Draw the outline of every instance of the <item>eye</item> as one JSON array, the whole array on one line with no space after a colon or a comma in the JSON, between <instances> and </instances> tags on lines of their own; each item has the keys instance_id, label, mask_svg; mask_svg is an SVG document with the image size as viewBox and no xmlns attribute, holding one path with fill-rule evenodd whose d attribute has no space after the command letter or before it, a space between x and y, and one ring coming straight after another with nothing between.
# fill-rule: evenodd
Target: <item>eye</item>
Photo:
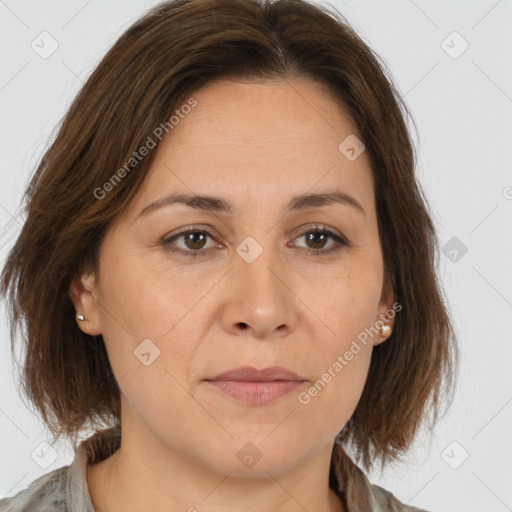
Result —
<instances>
[{"instance_id":1,"label":"eye","mask_svg":"<svg viewBox=\"0 0 512 512\"><path fill-rule=\"evenodd\" d=\"M184 254L185 255L195 257L206 253L208 248L204 249L208 238L213 239L212 235L207 231L195 229L184 228L184 229L173 235L164 239L163 243L167 250L174 253ZM184 243L181 247L175 242L180 239ZM221 247L218 243L216 247ZM178 245L178 249L174 248Z\"/></svg>"},{"instance_id":2,"label":"eye","mask_svg":"<svg viewBox=\"0 0 512 512\"><path fill-rule=\"evenodd\" d=\"M350 247L351 245L349 241L333 232L322 226L311 227L311 225L300 233L296 240L305 236L306 243L314 249L307 250L305 254L310 255L318 256L331 254L341 249L343 246ZM326 242L330 239L334 242L326 249L324 249Z\"/></svg>"},{"instance_id":3,"label":"eye","mask_svg":"<svg viewBox=\"0 0 512 512\"><path fill-rule=\"evenodd\" d=\"M162 243L168 251L188 256L195 257L207 254L212 247L222 248L222 245L213 243L214 238L209 231L187 227L170 236L163 239ZM301 231L295 240L304 237L310 248L306 251L306 255L311 255L318 256L330 254L341 249L343 246L347 247L351 246L350 242L344 238L322 226L311 226ZM329 239L333 242L327 249L324 248ZM212 242L208 248L207 244L209 238ZM179 240L182 245L177 244Z\"/></svg>"}]
</instances>

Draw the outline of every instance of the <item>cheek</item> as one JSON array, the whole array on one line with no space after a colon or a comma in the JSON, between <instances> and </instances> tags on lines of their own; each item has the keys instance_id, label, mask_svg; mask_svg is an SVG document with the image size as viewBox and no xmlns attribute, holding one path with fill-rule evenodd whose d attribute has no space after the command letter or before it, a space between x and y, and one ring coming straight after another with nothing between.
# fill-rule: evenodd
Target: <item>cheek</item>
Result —
<instances>
[{"instance_id":1,"label":"cheek","mask_svg":"<svg viewBox=\"0 0 512 512\"><path fill-rule=\"evenodd\" d=\"M304 302L312 305L312 310L318 313L317 321L311 326L311 330L317 324L317 329L323 324L328 335L324 346L332 359L333 355L348 349L352 340L357 338L364 339L366 330L373 326L378 317L378 311L380 299L382 282L382 275L379 270L379 266L373 267L361 265L357 268L344 269L337 275L328 280L323 280L321 290L316 290L316 297L310 294ZM372 339L367 336L369 342Z\"/></svg>"},{"instance_id":2,"label":"cheek","mask_svg":"<svg viewBox=\"0 0 512 512\"><path fill-rule=\"evenodd\" d=\"M372 349L370 345L357 345L352 343L350 338L343 335L331 344L323 344L320 352L317 346L315 350L310 352L315 371L312 376L310 385L298 394L296 404L297 418L302 418L307 425L310 432L322 433L328 439L332 440L339 432L351 417L359 401L366 382Z\"/></svg>"},{"instance_id":3,"label":"cheek","mask_svg":"<svg viewBox=\"0 0 512 512\"><path fill-rule=\"evenodd\" d=\"M333 428L348 421L360 398L367 378L373 345L372 336L377 332L371 329L376 321L381 288L381 277L378 266L371 270L360 268L360 273L351 271L342 277L335 277L324 287L320 302L312 296L308 299L311 303L324 308L318 309L321 322L317 320L310 323L311 339L316 342L309 352L310 367L315 370L313 385L299 397L299 402L310 409L312 421L326 421L331 423Z\"/></svg>"},{"instance_id":4,"label":"cheek","mask_svg":"<svg viewBox=\"0 0 512 512\"><path fill-rule=\"evenodd\" d=\"M178 268L163 265L160 258L152 258L150 253L141 254L138 249L124 250L123 258L115 258L112 251L104 256L100 291L100 312L102 324L111 337L118 336L131 339L133 343L138 343L147 338L152 339L157 343L163 341L171 332L182 328L182 320L189 315L206 291L216 283L207 276L198 280Z\"/></svg>"},{"instance_id":5,"label":"cheek","mask_svg":"<svg viewBox=\"0 0 512 512\"><path fill-rule=\"evenodd\" d=\"M196 338L189 334L194 332L194 328L187 317L178 322L182 315L176 318L177 325L174 329L165 322L162 326L150 325L151 312L138 310L136 315L129 322L130 334L115 322L110 322L104 335L109 360L123 398L129 406L131 411L137 414L140 421L145 422L148 427L159 424L172 425L183 424L183 419L192 414L197 415L197 406L188 393L188 376L194 367L194 355L199 345ZM139 317L147 321L148 328L143 329L138 321ZM168 332L165 336L152 335L158 331ZM145 333L138 336L131 334L137 330Z\"/></svg>"},{"instance_id":6,"label":"cheek","mask_svg":"<svg viewBox=\"0 0 512 512\"><path fill-rule=\"evenodd\" d=\"M165 278L164 269L134 261L127 255L121 260L103 259L102 278L98 296L100 304L99 310L102 324L102 332L112 369L122 391L128 401L139 407L143 408L150 404L158 411L162 406L161 400L170 405L180 394L179 382L185 385L188 370L192 367L193 358L202 334L202 329L195 306L204 294L203 286L194 286L190 280Z\"/></svg>"}]
</instances>

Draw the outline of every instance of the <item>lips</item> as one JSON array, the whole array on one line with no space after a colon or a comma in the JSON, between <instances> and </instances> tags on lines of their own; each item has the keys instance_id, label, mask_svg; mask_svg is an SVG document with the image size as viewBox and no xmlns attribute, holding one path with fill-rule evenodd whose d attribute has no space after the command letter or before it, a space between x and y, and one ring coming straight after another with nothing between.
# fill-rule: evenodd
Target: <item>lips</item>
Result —
<instances>
[{"instance_id":1,"label":"lips","mask_svg":"<svg viewBox=\"0 0 512 512\"><path fill-rule=\"evenodd\" d=\"M300 378L295 372L279 366L270 367L259 370L250 366L244 366L232 369L231 369L220 374L210 379L205 379L208 381L232 381L255 382L288 381L292 381L303 382L305 379Z\"/></svg>"},{"instance_id":2,"label":"lips","mask_svg":"<svg viewBox=\"0 0 512 512\"><path fill-rule=\"evenodd\" d=\"M305 381L295 373L285 368L277 366L266 368L261 370L248 366L243 366L226 371L210 379L205 379L209 386L237 401L255 406L259 406L273 403L295 391L301 387Z\"/></svg>"}]
</instances>

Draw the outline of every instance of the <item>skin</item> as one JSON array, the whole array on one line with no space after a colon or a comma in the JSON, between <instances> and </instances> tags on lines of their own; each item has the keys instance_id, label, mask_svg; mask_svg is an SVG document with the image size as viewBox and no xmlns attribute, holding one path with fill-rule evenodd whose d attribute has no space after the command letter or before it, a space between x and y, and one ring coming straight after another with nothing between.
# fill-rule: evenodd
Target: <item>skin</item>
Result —
<instances>
[{"instance_id":1,"label":"skin","mask_svg":"<svg viewBox=\"0 0 512 512\"><path fill-rule=\"evenodd\" d=\"M298 402L298 392L308 390L349 347L360 332L376 323L394 302L383 293L383 262L378 233L372 172L365 152L351 162L337 149L341 141L358 130L348 114L323 85L302 79L261 82L219 82L208 85L193 95L199 104L160 142L151 170L127 210L112 223L100 248L99 268L74 280L70 294L77 311L88 318L78 324L85 333L103 335L113 371L121 389L123 439L119 450L104 461L87 467L87 480L95 507L102 512L147 510L224 512L245 510L287 512L303 510L342 511L342 503L328 485L329 462L335 436L350 418L359 400L366 380L373 346L386 340L377 334L307 405ZM277 365L293 370L307 381L297 390L268 405L247 405L220 392L203 380L242 364L260 368ZM234 205L234 213L201 211L182 204L168 205L137 217L145 206L173 192L219 195ZM286 206L293 195L336 190L352 195L364 208L364 214L349 205L333 203L288 213ZM319 254L337 243L332 237L310 240L298 231L320 225L352 242L329 255ZM150 338L161 354L147 367L133 353L142 340ZM247 236L253 237L264 251L250 264L235 251ZM249 442L258 448L262 459L249 468L236 455ZM178 238L166 245L163 241L184 227L211 234L204 239ZM195 257L170 252L169 247L190 252L204 252Z\"/></svg>"}]
</instances>

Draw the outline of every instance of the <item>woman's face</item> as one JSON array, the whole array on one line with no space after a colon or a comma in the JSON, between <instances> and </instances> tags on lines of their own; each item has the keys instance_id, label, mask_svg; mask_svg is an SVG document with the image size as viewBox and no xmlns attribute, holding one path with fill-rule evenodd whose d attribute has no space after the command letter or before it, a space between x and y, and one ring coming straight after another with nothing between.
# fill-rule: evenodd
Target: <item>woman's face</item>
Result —
<instances>
[{"instance_id":1,"label":"woman's face","mask_svg":"<svg viewBox=\"0 0 512 512\"><path fill-rule=\"evenodd\" d=\"M82 277L85 289L75 296L75 306L89 318L79 326L90 334L102 334L122 396L122 427L140 441L151 439L160 449L225 473L280 474L326 450L330 453L335 436L353 414L365 384L373 346L385 338L361 335L388 312L393 301L382 298L383 270L370 163L354 136L358 132L346 112L320 84L303 80L260 83L221 82L209 85L193 95L198 104L179 120L158 147L152 168L128 209L111 226L101 246L97 272ZM261 369L278 365L298 374L299 383L211 383L216 375L243 365ZM316 194L339 194L353 199L338 202L306 197ZM190 199L189 204L165 200L171 195L204 196L216 199Z\"/></svg>"}]
</instances>

